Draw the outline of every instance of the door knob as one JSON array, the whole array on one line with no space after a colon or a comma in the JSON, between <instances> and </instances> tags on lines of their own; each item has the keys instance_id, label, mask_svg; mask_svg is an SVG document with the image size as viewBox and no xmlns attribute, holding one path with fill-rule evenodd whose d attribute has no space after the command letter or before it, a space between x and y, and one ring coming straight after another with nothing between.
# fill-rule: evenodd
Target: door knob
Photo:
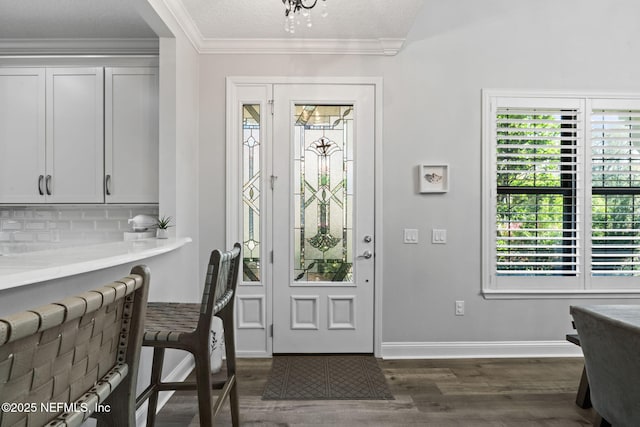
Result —
<instances>
[{"instance_id":1,"label":"door knob","mask_svg":"<svg viewBox=\"0 0 640 427\"><path fill-rule=\"evenodd\" d=\"M372 236L368 235L365 235L363 239L364 242L369 243L372 241Z\"/></svg>"},{"instance_id":2,"label":"door knob","mask_svg":"<svg viewBox=\"0 0 640 427\"><path fill-rule=\"evenodd\" d=\"M367 250L366 250L358 257L361 258L368 259L372 258L373 255L371 251Z\"/></svg>"}]
</instances>

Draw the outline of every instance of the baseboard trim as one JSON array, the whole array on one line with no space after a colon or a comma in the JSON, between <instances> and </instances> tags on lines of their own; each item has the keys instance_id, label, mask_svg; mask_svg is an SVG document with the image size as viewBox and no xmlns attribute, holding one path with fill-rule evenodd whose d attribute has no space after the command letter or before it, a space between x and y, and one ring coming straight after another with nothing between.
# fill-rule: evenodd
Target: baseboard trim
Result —
<instances>
[{"instance_id":1,"label":"baseboard trim","mask_svg":"<svg viewBox=\"0 0 640 427\"><path fill-rule=\"evenodd\" d=\"M190 355L186 355L182 360L169 374L164 380L167 382L179 382L184 381L195 367L195 361ZM140 426L142 425L146 425L147 410L148 406L148 400L136 410L136 425ZM158 410L159 412L168 401L175 391L166 391L168 392L163 392L159 395L157 412Z\"/></svg>"},{"instance_id":2,"label":"baseboard trim","mask_svg":"<svg viewBox=\"0 0 640 427\"><path fill-rule=\"evenodd\" d=\"M273 356L272 355L264 351L237 351L236 353L236 357L239 358L270 358Z\"/></svg>"},{"instance_id":3,"label":"baseboard trim","mask_svg":"<svg viewBox=\"0 0 640 427\"><path fill-rule=\"evenodd\" d=\"M582 352L580 348L566 341L494 341L490 342L387 342L382 344L382 359L417 359L460 358L507 358L530 357L582 357Z\"/></svg>"}]
</instances>

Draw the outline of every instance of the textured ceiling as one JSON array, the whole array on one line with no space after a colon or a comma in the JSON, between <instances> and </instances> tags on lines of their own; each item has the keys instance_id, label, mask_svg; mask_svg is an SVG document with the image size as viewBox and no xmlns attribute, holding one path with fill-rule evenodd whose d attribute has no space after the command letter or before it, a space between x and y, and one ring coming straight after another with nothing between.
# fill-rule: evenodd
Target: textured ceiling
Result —
<instances>
[{"instance_id":1,"label":"textured ceiling","mask_svg":"<svg viewBox=\"0 0 640 427\"><path fill-rule=\"evenodd\" d=\"M0 39L87 38L156 38L155 34L139 15L132 4L132 0L0 0Z\"/></svg>"},{"instance_id":2,"label":"textured ceiling","mask_svg":"<svg viewBox=\"0 0 640 427\"><path fill-rule=\"evenodd\" d=\"M0 0L0 39L87 38L156 38L155 34L138 14L131 0ZM360 39L405 38L424 0L326 0L329 15L322 19L317 9L312 12L313 28L307 28L303 22L297 28L295 38L326 39ZM186 12L186 17L204 39L284 39L292 37L284 31L284 6L281 0L163 0L173 8L180 8Z\"/></svg>"},{"instance_id":3,"label":"textured ceiling","mask_svg":"<svg viewBox=\"0 0 640 427\"><path fill-rule=\"evenodd\" d=\"M325 19L321 17L319 10L323 0L319 0L318 5L312 11L313 28L307 28L303 19L294 36L298 38L348 39L405 38L424 0L326 0L328 15ZM177 0L182 2L184 7L202 35L206 39L242 38L255 39L274 39L291 37L284 30L284 6L280 0ZM305 0L307 4L311 1Z\"/></svg>"}]
</instances>

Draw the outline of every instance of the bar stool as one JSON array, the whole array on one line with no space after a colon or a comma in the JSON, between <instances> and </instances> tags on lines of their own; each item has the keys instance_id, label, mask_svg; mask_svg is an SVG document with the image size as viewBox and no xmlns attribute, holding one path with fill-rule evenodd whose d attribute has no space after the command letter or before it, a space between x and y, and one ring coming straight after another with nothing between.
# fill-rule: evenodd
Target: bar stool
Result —
<instances>
[{"instance_id":1,"label":"bar stool","mask_svg":"<svg viewBox=\"0 0 640 427\"><path fill-rule=\"evenodd\" d=\"M154 426L159 392L170 390L197 390L200 425L208 427L213 425L213 420L227 397L229 396L233 426L239 426L239 415L238 396L236 384L236 370L233 313L235 295L239 271L240 252L240 244L236 243L231 251L223 252L215 249L211 254L205 281L202 303L148 303L147 310L143 346L154 347L150 385L138 396L136 403L138 408L145 400L149 399L147 426ZM196 382L162 382L161 377L165 348L185 350L194 355ZM224 327L224 339L226 351L226 363L227 377L225 381L212 382L210 363L210 340L211 322L214 315L221 319ZM212 390L222 390L212 407Z\"/></svg>"},{"instance_id":2,"label":"bar stool","mask_svg":"<svg viewBox=\"0 0 640 427\"><path fill-rule=\"evenodd\" d=\"M129 275L102 287L66 298L60 301L0 318L0 401L12 408L14 404L20 410L0 411L0 426L28 426L67 427L83 425L89 416L97 419L97 427L119 427L135 425L135 397L144 318L150 278L150 271L145 265L134 266ZM99 410L107 407L111 410ZM43 404L49 409L42 409Z\"/></svg>"}]
</instances>

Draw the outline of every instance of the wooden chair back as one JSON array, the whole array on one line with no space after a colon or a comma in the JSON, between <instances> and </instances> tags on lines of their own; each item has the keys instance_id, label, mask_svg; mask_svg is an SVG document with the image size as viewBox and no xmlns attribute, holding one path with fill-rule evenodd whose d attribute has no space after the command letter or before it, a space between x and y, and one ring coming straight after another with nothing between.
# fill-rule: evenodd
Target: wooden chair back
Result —
<instances>
[{"instance_id":1,"label":"wooden chair back","mask_svg":"<svg viewBox=\"0 0 640 427\"><path fill-rule=\"evenodd\" d=\"M198 329L202 331L208 331L211 323L211 317L227 306L231 307L232 312L239 273L240 254L241 248L237 242L232 249L226 252L222 252L218 250L212 251L207 269L203 294L201 305L201 314Z\"/></svg>"}]
</instances>

